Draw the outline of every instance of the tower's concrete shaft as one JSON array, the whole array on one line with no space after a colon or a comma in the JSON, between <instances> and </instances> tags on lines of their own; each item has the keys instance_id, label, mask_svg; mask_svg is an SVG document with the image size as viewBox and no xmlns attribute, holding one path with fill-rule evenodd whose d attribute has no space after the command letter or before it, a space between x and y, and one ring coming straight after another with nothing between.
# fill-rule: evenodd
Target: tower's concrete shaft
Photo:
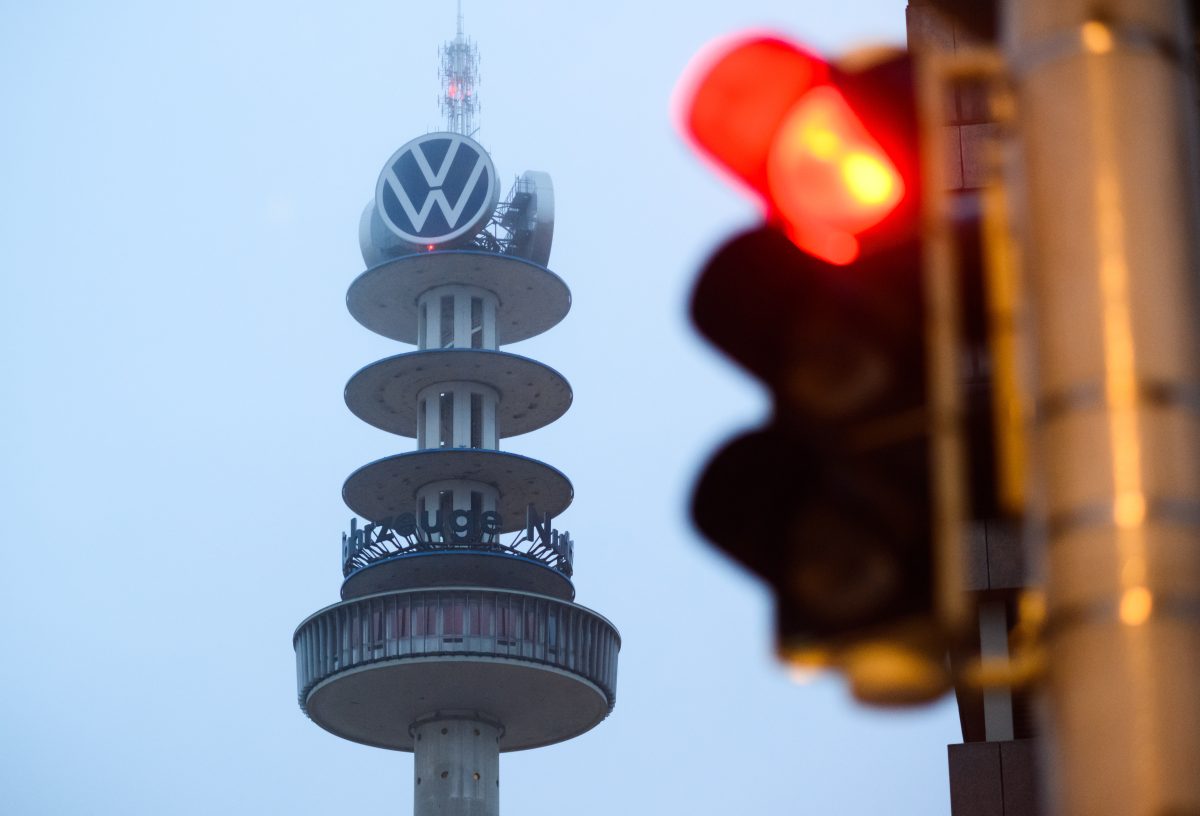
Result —
<instances>
[{"instance_id":1,"label":"tower's concrete shaft","mask_svg":"<svg viewBox=\"0 0 1200 816\"><path fill-rule=\"evenodd\" d=\"M439 713L414 725L414 816L499 816L499 744L502 728L472 712L459 715Z\"/></svg>"}]
</instances>

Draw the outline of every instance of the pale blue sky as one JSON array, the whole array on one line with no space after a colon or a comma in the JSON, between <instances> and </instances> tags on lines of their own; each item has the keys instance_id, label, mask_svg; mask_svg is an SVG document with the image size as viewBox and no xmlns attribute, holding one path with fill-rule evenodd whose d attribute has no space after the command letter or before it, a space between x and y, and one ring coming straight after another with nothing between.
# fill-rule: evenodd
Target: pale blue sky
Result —
<instances>
[{"instance_id":1,"label":"pale blue sky","mask_svg":"<svg viewBox=\"0 0 1200 816\"><path fill-rule=\"evenodd\" d=\"M403 142L438 125L436 50L455 31L452 1L417 3L6 3L0 17L0 295L4 400L0 583L0 801L10 814L409 813L412 758L345 742L309 723L296 705L291 631L305 616L338 599L340 534L351 515L339 499L342 479L361 464L413 446L357 421L341 403L344 380L366 363L408 349L358 327L342 305L346 287L361 270L356 223L384 160ZM686 294L703 256L754 212L684 150L668 124L669 92L690 55L714 36L745 26L776 26L822 49L903 37L904 2L602 2L466 1L467 30L482 50L482 141L506 181L527 168L551 173L559 209L551 266L573 288L573 312L553 331L510 348L553 365L573 383L576 403L559 423L504 445L557 466L573 480L577 501L556 523L576 540L578 601L612 619L624 635L616 713L592 732L562 745L502 757L502 812L530 816L656 813L948 814L945 743L959 741L953 701L905 714L856 707L836 677L798 688L772 659L766 592L696 537L683 512L696 469L720 440L763 416L764 394L700 344L683 319Z\"/></svg>"}]
</instances>

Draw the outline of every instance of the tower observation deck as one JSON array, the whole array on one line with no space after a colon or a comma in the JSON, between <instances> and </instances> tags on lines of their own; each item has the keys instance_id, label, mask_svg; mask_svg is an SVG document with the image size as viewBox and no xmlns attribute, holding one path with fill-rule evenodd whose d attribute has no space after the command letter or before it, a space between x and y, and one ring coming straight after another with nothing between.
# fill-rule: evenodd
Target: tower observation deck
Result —
<instances>
[{"instance_id":1,"label":"tower observation deck","mask_svg":"<svg viewBox=\"0 0 1200 816\"><path fill-rule=\"evenodd\" d=\"M347 383L344 400L355 416L389 433L416 439L416 449L385 457L357 469L343 483L343 500L356 515L342 539L342 600L304 619L294 634L300 707L320 726L344 739L414 754L416 816L498 814L499 753L542 746L578 736L603 720L614 706L619 636L611 622L574 602L572 539L552 526L574 497L568 477L542 461L500 449L501 441L545 426L562 416L572 401L571 387L557 370L499 347L549 330L568 314L571 293L547 266L553 230L553 190L546 173L524 172L502 201L492 158L471 138L477 109L476 49L464 36L460 12L457 38L443 49L442 82L447 129L410 140L388 159L360 223L360 244L367 269L349 287L346 306L357 321L378 334L417 347L362 368Z\"/></svg>"}]
</instances>

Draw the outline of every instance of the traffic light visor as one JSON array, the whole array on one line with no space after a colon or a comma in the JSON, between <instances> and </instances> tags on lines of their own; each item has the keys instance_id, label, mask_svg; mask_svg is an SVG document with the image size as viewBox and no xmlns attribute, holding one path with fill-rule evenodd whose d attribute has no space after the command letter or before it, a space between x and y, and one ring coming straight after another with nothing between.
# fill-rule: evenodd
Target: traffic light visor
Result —
<instances>
[{"instance_id":1,"label":"traffic light visor","mask_svg":"<svg viewBox=\"0 0 1200 816\"><path fill-rule=\"evenodd\" d=\"M700 153L706 154L761 196L767 197L767 157L777 130L798 98L813 88L828 82L830 73L826 62L790 43L775 37L743 34L714 42L694 58L677 90L676 105L679 127Z\"/></svg>"},{"instance_id":2,"label":"traffic light visor","mask_svg":"<svg viewBox=\"0 0 1200 816\"><path fill-rule=\"evenodd\" d=\"M743 35L713 44L694 60L677 94L680 127L696 148L753 190L798 248L833 264L850 264L859 254L858 236L882 222L905 198L905 183L900 171L847 100L832 70L823 60L778 37Z\"/></svg>"}]
</instances>

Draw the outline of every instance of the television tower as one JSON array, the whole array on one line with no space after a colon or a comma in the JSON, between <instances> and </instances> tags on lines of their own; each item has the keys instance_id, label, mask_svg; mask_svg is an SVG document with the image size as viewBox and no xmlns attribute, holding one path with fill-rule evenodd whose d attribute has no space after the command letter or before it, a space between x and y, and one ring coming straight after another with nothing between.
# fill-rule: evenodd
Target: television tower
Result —
<instances>
[{"instance_id":1,"label":"television tower","mask_svg":"<svg viewBox=\"0 0 1200 816\"><path fill-rule=\"evenodd\" d=\"M356 517L342 538L343 600L308 617L294 633L300 706L315 723L346 740L414 753L414 816L493 816L499 812L499 753L538 747L581 735L605 718L614 706L619 634L605 618L573 602L573 540L552 525L573 499L572 485L560 471L538 460L499 449L500 440L544 427L564 414L573 396L562 375L540 362L499 349L554 327L570 309L570 292L547 266L553 230L553 191L548 174L527 170L502 201L491 157L475 142L479 53L464 34L460 2L456 37L442 48L441 81L445 130L411 139L388 159L360 223L360 244L367 269L349 287L346 306L357 321L377 334L418 347L364 367L346 384L345 400L352 413L377 428L416 440L416 448L359 467L343 484L343 498Z\"/></svg>"}]
</instances>

